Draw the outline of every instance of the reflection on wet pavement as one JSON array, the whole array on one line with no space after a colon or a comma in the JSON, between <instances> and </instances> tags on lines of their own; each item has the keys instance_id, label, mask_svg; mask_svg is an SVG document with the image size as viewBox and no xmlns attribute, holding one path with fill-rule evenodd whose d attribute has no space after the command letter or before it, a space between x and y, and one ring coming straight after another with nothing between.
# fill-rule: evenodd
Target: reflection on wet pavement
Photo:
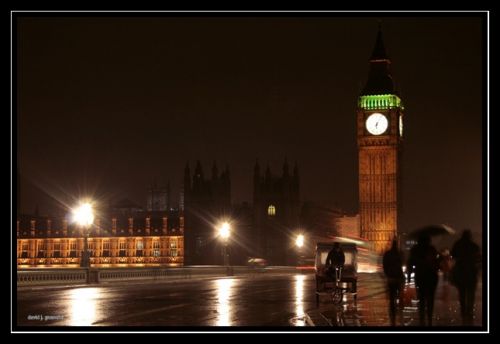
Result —
<instances>
[{"instance_id":1,"label":"reflection on wet pavement","mask_svg":"<svg viewBox=\"0 0 500 344\"><path fill-rule=\"evenodd\" d=\"M389 326L388 304L384 278L379 274L359 274L357 303L351 294L347 294L340 306L334 306L330 297L323 297L317 307L315 300L315 274L295 274L240 276L167 283L146 282L142 284L130 284L97 285L90 287L53 287L17 289L17 323L21 326L73 325L126 326L308 326L315 319L323 319L323 326ZM456 326L461 324L456 287L441 282L436 292L434 326ZM397 326L418 326L418 301L414 299L398 310ZM479 326L482 322L481 285L478 285L474 323ZM57 320L37 320L39 316L58 316Z\"/></svg>"},{"instance_id":2,"label":"reflection on wet pavement","mask_svg":"<svg viewBox=\"0 0 500 344\"><path fill-rule=\"evenodd\" d=\"M306 326L305 314L304 307L304 297L305 299L304 290L304 281L306 277L305 275L295 275L294 279L295 279L294 283L295 293L295 316L291 319L290 323L295 326Z\"/></svg>"},{"instance_id":3,"label":"reflection on wet pavement","mask_svg":"<svg viewBox=\"0 0 500 344\"><path fill-rule=\"evenodd\" d=\"M215 281L217 292L217 315L218 315L216 323L217 326L228 326L232 325L231 321L231 305L230 300L232 296L232 286L234 283L234 279L220 279Z\"/></svg>"},{"instance_id":4,"label":"reflection on wet pavement","mask_svg":"<svg viewBox=\"0 0 500 344\"><path fill-rule=\"evenodd\" d=\"M385 279L379 274L363 274L358 283L358 301L346 299L339 307L334 305L327 299L323 299L318 310L321 314L333 326L390 326L390 321L388 311L388 304L387 293L385 287ZM456 288L441 280L436 291L433 322L433 326L461 326L460 309ZM415 294L408 304L398 304L397 326L420 326L418 314L418 301ZM482 323L481 285L479 285L476 300L474 312L474 325L478 326ZM415 288L413 282L408 287Z\"/></svg>"},{"instance_id":5,"label":"reflection on wet pavement","mask_svg":"<svg viewBox=\"0 0 500 344\"><path fill-rule=\"evenodd\" d=\"M100 297L100 292L99 288L76 288L78 289L69 290L68 293L71 312L70 313L70 318L69 325L76 326L87 326L91 325L96 321L97 313L97 302Z\"/></svg>"}]
</instances>

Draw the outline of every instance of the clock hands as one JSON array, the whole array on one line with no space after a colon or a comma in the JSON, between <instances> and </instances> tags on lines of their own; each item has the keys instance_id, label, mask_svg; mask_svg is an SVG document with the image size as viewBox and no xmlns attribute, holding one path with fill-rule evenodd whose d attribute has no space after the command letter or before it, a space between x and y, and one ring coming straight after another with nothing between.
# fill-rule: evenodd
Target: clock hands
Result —
<instances>
[{"instance_id":1,"label":"clock hands","mask_svg":"<svg viewBox=\"0 0 500 344\"><path fill-rule=\"evenodd\" d=\"M366 127L369 132L374 135L379 135L385 132L388 124L385 116L379 113L372 113L367 119L366 123Z\"/></svg>"}]
</instances>

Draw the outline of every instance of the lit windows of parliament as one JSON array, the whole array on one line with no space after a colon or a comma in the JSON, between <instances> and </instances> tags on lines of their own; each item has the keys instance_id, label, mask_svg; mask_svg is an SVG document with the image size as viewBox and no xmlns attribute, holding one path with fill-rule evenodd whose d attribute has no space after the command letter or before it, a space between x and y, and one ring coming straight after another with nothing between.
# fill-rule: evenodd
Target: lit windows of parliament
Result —
<instances>
[{"instance_id":1,"label":"lit windows of parliament","mask_svg":"<svg viewBox=\"0 0 500 344\"><path fill-rule=\"evenodd\" d=\"M111 230L103 228L97 223L91 231L88 241L88 248L90 252L90 262L92 266L100 267L111 266L147 266L168 265L172 266L183 265L183 224L177 228L168 229L168 218L154 219L148 217L144 218L128 218L129 226L118 226L119 220L113 217ZM51 229L51 219L40 220L29 219L17 221L17 262L19 267L48 266L59 267L79 267L84 244L81 230L76 226L68 225L67 220L61 220ZM30 228L26 228L27 223Z\"/></svg>"},{"instance_id":2,"label":"lit windows of parliament","mask_svg":"<svg viewBox=\"0 0 500 344\"><path fill-rule=\"evenodd\" d=\"M88 241L88 249L90 253L90 263L92 267L147 266L180 266L184 264L184 217L182 212L178 210L162 208L155 211L142 212L129 208L122 207L102 220L97 218L91 229ZM78 225L70 223L65 219L57 219L35 216L20 216L17 221L17 267L79 267L84 247L84 241L81 229Z\"/></svg>"}]
</instances>

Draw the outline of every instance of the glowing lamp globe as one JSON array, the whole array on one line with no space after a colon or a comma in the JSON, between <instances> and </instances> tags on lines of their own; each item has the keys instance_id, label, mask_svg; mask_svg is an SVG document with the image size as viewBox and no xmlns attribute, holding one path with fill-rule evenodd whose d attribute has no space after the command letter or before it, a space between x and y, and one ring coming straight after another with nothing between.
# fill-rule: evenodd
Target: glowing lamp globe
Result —
<instances>
[{"instance_id":1,"label":"glowing lamp globe","mask_svg":"<svg viewBox=\"0 0 500 344\"><path fill-rule=\"evenodd\" d=\"M225 221L219 229L219 236L224 239L228 239L230 235L230 227L229 223L226 222Z\"/></svg>"},{"instance_id":2,"label":"glowing lamp globe","mask_svg":"<svg viewBox=\"0 0 500 344\"><path fill-rule=\"evenodd\" d=\"M297 237L295 242L297 247L303 247L304 243L304 235L300 234Z\"/></svg>"},{"instance_id":3,"label":"glowing lamp globe","mask_svg":"<svg viewBox=\"0 0 500 344\"><path fill-rule=\"evenodd\" d=\"M78 207L73 210L73 221L77 223L81 226L86 227L92 225L92 224L94 220L94 216L92 206L90 203L83 203Z\"/></svg>"}]
</instances>

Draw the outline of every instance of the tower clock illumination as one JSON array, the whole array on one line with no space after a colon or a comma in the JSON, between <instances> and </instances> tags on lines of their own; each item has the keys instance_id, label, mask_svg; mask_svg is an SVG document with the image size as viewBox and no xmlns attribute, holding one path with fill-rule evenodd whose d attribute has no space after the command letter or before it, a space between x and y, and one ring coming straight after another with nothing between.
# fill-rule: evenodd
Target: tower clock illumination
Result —
<instances>
[{"instance_id":1,"label":"tower clock illumination","mask_svg":"<svg viewBox=\"0 0 500 344\"><path fill-rule=\"evenodd\" d=\"M374 135L379 135L383 134L386 130L388 126L388 121L386 117L382 114L380 113L373 113L367 118L366 123L366 128L368 132Z\"/></svg>"},{"instance_id":2,"label":"tower clock illumination","mask_svg":"<svg viewBox=\"0 0 500 344\"><path fill-rule=\"evenodd\" d=\"M369 73L367 81L358 98L357 117L357 139L358 143L360 236L372 243L375 251L381 254L385 252L391 245L392 240L398 236L399 206L401 202L401 164L403 143L402 130L403 125L402 121L404 106L390 72L391 61L386 53L382 38L382 33L379 26L375 47L369 62Z\"/></svg>"}]
</instances>

